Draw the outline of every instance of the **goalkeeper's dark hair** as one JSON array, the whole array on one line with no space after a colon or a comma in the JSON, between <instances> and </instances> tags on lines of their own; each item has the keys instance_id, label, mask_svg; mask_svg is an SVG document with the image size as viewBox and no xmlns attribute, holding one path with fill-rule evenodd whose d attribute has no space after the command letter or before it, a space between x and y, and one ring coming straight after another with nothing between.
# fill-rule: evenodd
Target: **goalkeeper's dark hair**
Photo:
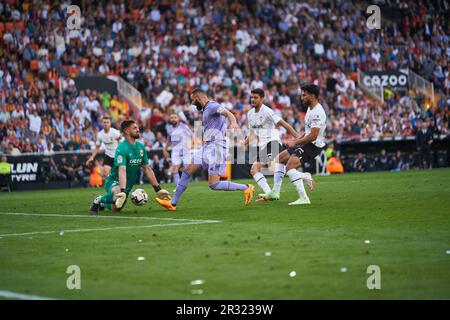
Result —
<instances>
[{"instance_id":1,"label":"goalkeeper's dark hair","mask_svg":"<svg viewBox=\"0 0 450 320\"><path fill-rule=\"evenodd\" d=\"M135 123L137 122L133 120L125 120L121 123L121 127L120 128L122 133L124 133L125 130Z\"/></svg>"},{"instance_id":2,"label":"goalkeeper's dark hair","mask_svg":"<svg viewBox=\"0 0 450 320\"><path fill-rule=\"evenodd\" d=\"M265 94L263 89L259 88L255 88L257 89L253 89L251 92L251 94L256 94L260 96L262 98L264 98Z\"/></svg>"},{"instance_id":3,"label":"goalkeeper's dark hair","mask_svg":"<svg viewBox=\"0 0 450 320\"><path fill-rule=\"evenodd\" d=\"M301 87L301 90L314 95L317 99L319 96L320 90L318 86L313 84L309 84Z\"/></svg>"}]
</instances>

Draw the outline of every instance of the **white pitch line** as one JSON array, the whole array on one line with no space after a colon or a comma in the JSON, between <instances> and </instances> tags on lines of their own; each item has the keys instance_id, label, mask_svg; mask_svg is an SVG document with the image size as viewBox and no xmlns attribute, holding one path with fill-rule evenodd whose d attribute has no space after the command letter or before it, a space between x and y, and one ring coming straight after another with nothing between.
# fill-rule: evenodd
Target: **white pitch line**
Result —
<instances>
[{"instance_id":1,"label":"white pitch line","mask_svg":"<svg viewBox=\"0 0 450 320\"><path fill-rule=\"evenodd\" d=\"M7 291L0 290L0 297L16 299L25 300L57 300L53 298L52 298L34 295L31 295Z\"/></svg>"},{"instance_id":2,"label":"white pitch line","mask_svg":"<svg viewBox=\"0 0 450 320\"><path fill-rule=\"evenodd\" d=\"M158 220L177 221L200 222L206 222L210 223L223 222L219 220L200 220L176 218L152 217L135 217L129 216L131 217L125 216L103 216L99 215L95 216L91 215L74 215L54 214L32 213L28 213L6 212L0 212L0 215L28 216L35 216L52 217L75 218L84 218L95 219L99 218L108 219L143 220Z\"/></svg>"},{"instance_id":3,"label":"white pitch line","mask_svg":"<svg viewBox=\"0 0 450 320\"><path fill-rule=\"evenodd\" d=\"M204 224L222 222L220 221L210 221L207 220L203 221L196 221L179 223L161 224L154 225L134 226L127 226L111 227L103 228L81 229L74 229L64 230L65 233L76 232L82 232L101 231L116 230L131 229L144 228L165 227L176 226L187 225ZM20 233L4 234L0 234L0 237L19 236L26 236L44 234L57 234L61 231L38 231L36 232Z\"/></svg>"}]
</instances>

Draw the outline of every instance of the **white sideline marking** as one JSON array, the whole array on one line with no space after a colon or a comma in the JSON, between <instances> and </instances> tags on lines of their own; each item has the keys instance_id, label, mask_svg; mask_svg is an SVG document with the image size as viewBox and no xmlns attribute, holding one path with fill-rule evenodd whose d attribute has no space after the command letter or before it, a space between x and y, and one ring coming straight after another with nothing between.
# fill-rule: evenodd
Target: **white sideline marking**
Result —
<instances>
[{"instance_id":1,"label":"white sideline marking","mask_svg":"<svg viewBox=\"0 0 450 320\"><path fill-rule=\"evenodd\" d=\"M125 216L104 216L96 215L98 216L88 215L74 215L54 214L32 213L27 213L5 212L0 212L0 215L4 215L27 216L36 216L53 217L76 218L87 218L94 219L101 218L120 219L153 220L181 221L198 222L206 222L210 223L223 222L219 220L200 220L176 218L152 217L137 217L129 216L131 217Z\"/></svg>"},{"instance_id":2,"label":"white sideline marking","mask_svg":"<svg viewBox=\"0 0 450 320\"><path fill-rule=\"evenodd\" d=\"M149 225L127 226L108 227L100 228L78 229L72 229L64 230L64 232L71 233L80 232L103 231L114 230L143 228L164 227L201 224L218 223L223 221L217 220L202 220L184 219L170 218L148 217L138 217L116 216L101 216L79 215L48 214L32 213L22 213L4 212L0 212L0 215L30 216L58 217L67 218L85 218L94 219L101 218L120 219L143 220L158 220L181 221L183 222L179 222L164 224ZM34 235L47 234L60 233L60 231L35 231L37 232L18 233L0 234L0 238L4 237L13 236L27 236Z\"/></svg>"},{"instance_id":3,"label":"white sideline marking","mask_svg":"<svg viewBox=\"0 0 450 320\"><path fill-rule=\"evenodd\" d=\"M44 297L43 296L31 295L7 291L0 290L0 297L17 299L24 300L55 300L54 298Z\"/></svg>"},{"instance_id":4,"label":"white sideline marking","mask_svg":"<svg viewBox=\"0 0 450 320\"><path fill-rule=\"evenodd\" d=\"M222 222L220 221L210 221L206 220L204 221L196 221L179 223L161 224L154 225L134 226L125 226L101 228L81 229L74 229L64 230L65 233L76 232L82 232L101 231L116 230L131 229L144 228L163 227L178 226L187 225L204 224ZM5 234L0 234L0 237L17 236L24 236L44 234L51 234L55 233L56 234L60 233L60 231L40 231L38 232L19 233Z\"/></svg>"}]
</instances>

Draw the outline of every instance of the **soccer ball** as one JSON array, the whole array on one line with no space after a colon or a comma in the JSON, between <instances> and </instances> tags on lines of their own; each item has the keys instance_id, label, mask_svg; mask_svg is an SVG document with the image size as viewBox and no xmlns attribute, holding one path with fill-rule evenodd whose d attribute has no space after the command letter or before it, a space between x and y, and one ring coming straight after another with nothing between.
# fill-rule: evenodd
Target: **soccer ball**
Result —
<instances>
[{"instance_id":1,"label":"soccer ball","mask_svg":"<svg viewBox=\"0 0 450 320\"><path fill-rule=\"evenodd\" d=\"M148 200L148 196L145 190L141 189L135 189L131 194L131 199L132 203L138 206L144 205Z\"/></svg>"}]
</instances>

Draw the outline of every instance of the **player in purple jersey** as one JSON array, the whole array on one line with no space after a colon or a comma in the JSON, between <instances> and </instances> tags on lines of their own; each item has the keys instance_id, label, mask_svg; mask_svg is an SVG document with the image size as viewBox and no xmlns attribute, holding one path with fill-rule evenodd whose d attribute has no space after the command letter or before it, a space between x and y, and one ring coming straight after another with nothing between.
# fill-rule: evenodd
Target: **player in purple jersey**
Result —
<instances>
[{"instance_id":1,"label":"player in purple jersey","mask_svg":"<svg viewBox=\"0 0 450 320\"><path fill-rule=\"evenodd\" d=\"M180 166L183 165L185 168L191 161L191 155L190 150L192 139L192 132L189 127L185 124L181 122L179 116L176 114L171 114L169 117L169 124L165 127L169 138L169 143L167 143L165 147L163 152L165 157L168 158L169 156L168 149L170 145L172 150L171 155L171 166L169 171L172 175L174 184L178 184L180 178L179 173Z\"/></svg>"},{"instance_id":2,"label":"player in purple jersey","mask_svg":"<svg viewBox=\"0 0 450 320\"><path fill-rule=\"evenodd\" d=\"M158 203L170 211L176 210L176 206L181 196L186 189L192 175L198 170L204 168L208 168L208 184L211 189L217 191L235 191L239 190L244 193L246 206L250 204L253 196L254 186L240 184L228 181L220 181L220 176L224 174L226 170L226 157L227 153L226 134L226 118L230 123L230 129L239 129L233 114L216 102L209 99L204 91L199 88L195 88L190 95L191 103L196 106L199 111L203 112L202 118L203 126L203 138L204 142L198 156L193 159L193 163L189 164L183 172L180 180L177 185L174 197L170 200L156 199Z\"/></svg>"}]
</instances>

